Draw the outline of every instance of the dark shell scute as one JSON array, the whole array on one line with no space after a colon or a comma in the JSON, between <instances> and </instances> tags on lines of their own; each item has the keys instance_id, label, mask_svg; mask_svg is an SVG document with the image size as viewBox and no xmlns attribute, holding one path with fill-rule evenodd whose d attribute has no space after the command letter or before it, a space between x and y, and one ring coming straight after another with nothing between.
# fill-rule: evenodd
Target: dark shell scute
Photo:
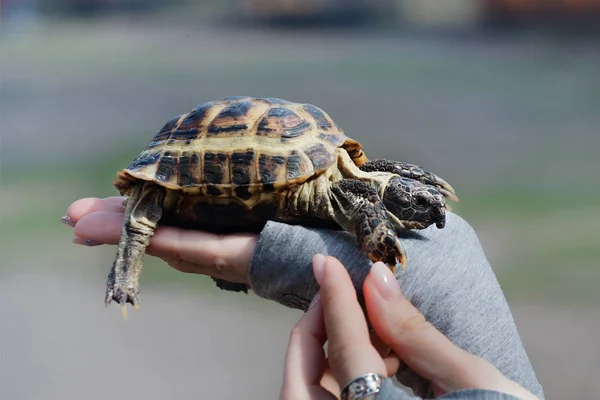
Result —
<instances>
[{"instance_id":1,"label":"dark shell scute","mask_svg":"<svg viewBox=\"0 0 600 400\"><path fill-rule=\"evenodd\" d=\"M224 175L224 164L226 157L224 154L218 153L212 153L208 152L204 154L204 168L203 172L204 182L207 184L222 184Z\"/></svg>"},{"instance_id":2,"label":"dark shell scute","mask_svg":"<svg viewBox=\"0 0 600 400\"><path fill-rule=\"evenodd\" d=\"M178 184L183 187L195 186L199 183L195 175L196 170L197 171L199 163L199 158L198 154L185 153L180 157L179 164L180 164L179 169Z\"/></svg>"},{"instance_id":3,"label":"dark shell scute","mask_svg":"<svg viewBox=\"0 0 600 400\"><path fill-rule=\"evenodd\" d=\"M272 107L265 117L259 122L257 129L257 135L267 135L273 132L281 132L281 137L282 141L299 136L312 129L311 124L299 115L294 110L284 107Z\"/></svg>"},{"instance_id":4,"label":"dark shell scute","mask_svg":"<svg viewBox=\"0 0 600 400\"><path fill-rule=\"evenodd\" d=\"M259 135L268 135L270 134L275 130L271 128L269 126L269 120L265 118L260 121L260 122L257 127L257 131L256 134Z\"/></svg>"},{"instance_id":5,"label":"dark shell scute","mask_svg":"<svg viewBox=\"0 0 600 400\"><path fill-rule=\"evenodd\" d=\"M204 155L204 159L212 161L213 160L221 162L225 161L225 160L227 157L227 155L223 153L216 153L206 152Z\"/></svg>"},{"instance_id":6,"label":"dark shell scute","mask_svg":"<svg viewBox=\"0 0 600 400\"><path fill-rule=\"evenodd\" d=\"M283 107L274 107L269 110L267 115L269 116L267 117L278 117L288 119L292 118L296 119L300 119L300 117L293 110Z\"/></svg>"},{"instance_id":7,"label":"dark shell scute","mask_svg":"<svg viewBox=\"0 0 600 400\"><path fill-rule=\"evenodd\" d=\"M334 155L321 143L317 143L305 150L305 152L311 160L314 167L315 171L319 171L327 168L335 161L333 158Z\"/></svg>"},{"instance_id":8,"label":"dark shell scute","mask_svg":"<svg viewBox=\"0 0 600 400\"><path fill-rule=\"evenodd\" d=\"M272 160L277 164L283 165L285 162L285 158L282 156L274 156L273 155Z\"/></svg>"},{"instance_id":9,"label":"dark shell scute","mask_svg":"<svg viewBox=\"0 0 600 400\"><path fill-rule=\"evenodd\" d=\"M312 115L316 122L318 128L325 130L331 129L332 125L325 115L322 110L310 104L305 104L303 107L308 113Z\"/></svg>"},{"instance_id":10,"label":"dark shell scute","mask_svg":"<svg viewBox=\"0 0 600 400\"><path fill-rule=\"evenodd\" d=\"M163 156L160 160L158 166L155 176L156 180L162 182L166 182L170 180L174 173L177 173L178 157L173 155L169 152L165 152Z\"/></svg>"},{"instance_id":11,"label":"dark shell scute","mask_svg":"<svg viewBox=\"0 0 600 400\"><path fill-rule=\"evenodd\" d=\"M154 164L160 158L161 154L160 152L154 152L150 153L146 152L143 152L135 158L131 164L129 165L127 169L134 170L143 168L148 165Z\"/></svg>"},{"instance_id":12,"label":"dark shell scute","mask_svg":"<svg viewBox=\"0 0 600 400\"><path fill-rule=\"evenodd\" d=\"M238 124L226 126L217 126L213 124L207 129L207 133L210 135L217 135L223 133L237 132L242 131L246 131L248 128L246 124Z\"/></svg>"},{"instance_id":13,"label":"dark shell scute","mask_svg":"<svg viewBox=\"0 0 600 400\"><path fill-rule=\"evenodd\" d=\"M251 180L250 170L252 166L254 159L254 152L249 151L244 153L233 153L231 158L232 166L232 183L236 185L246 185L250 184Z\"/></svg>"},{"instance_id":14,"label":"dark shell scute","mask_svg":"<svg viewBox=\"0 0 600 400\"><path fill-rule=\"evenodd\" d=\"M309 122L305 121L302 122L302 123L293 128L285 129L284 132L285 132L282 136L282 142L286 140L284 139L289 139L297 137L311 130L311 126Z\"/></svg>"},{"instance_id":15,"label":"dark shell scute","mask_svg":"<svg viewBox=\"0 0 600 400\"><path fill-rule=\"evenodd\" d=\"M302 176L303 174L302 168L303 164L303 160L299 155L292 152L287 159L287 171L288 169L287 178L290 179L294 179Z\"/></svg>"},{"instance_id":16,"label":"dark shell scute","mask_svg":"<svg viewBox=\"0 0 600 400\"><path fill-rule=\"evenodd\" d=\"M178 129L174 131L171 137L172 139L185 140L195 139L198 135L198 131L196 127L191 129L182 130L184 129Z\"/></svg>"},{"instance_id":17,"label":"dark shell scute","mask_svg":"<svg viewBox=\"0 0 600 400\"><path fill-rule=\"evenodd\" d=\"M303 118L299 116L296 112L290 109L282 107L276 107L269 110L268 117L273 118L278 118L282 128L285 130L294 129L306 122Z\"/></svg>"},{"instance_id":18,"label":"dark shell scute","mask_svg":"<svg viewBox=\"0 0 600 400\"><path fill-rule=\"evenodd\" d=\"M233 153L232 156L232 164L233 166L240 165L251 165L253 161L254 157L254 152L252 151L246 151L248 152L238 153Z\"/></svg>"},{"instance_id":19,"label":"dark shell scute","mask_svg":"<svg viewBox=\"0 0 600 400\"><path fill-rule=\"evenodd\" d=\"M176 126L177 125L177 121L181 118L181 114L170 119L160 130L154 137L152 141L153 143L151 144L157 145L154 143L158 142L163 141L167 139L171 136L173 130Z\"/></svg>"},{"instance_id":20,"label":"dark shell scute","mask_svg":"<svg viewBox=\"0 0 600 400\"><path fill-rule=\"evenodd\" d=\"M172 131L175 127L177 123L177 122L181 117L181 115L177 115L169 120L161 129L160 131L162 132L165 131Z\"/></svg>"},{"instance_id":21,"label":"dark shell scute","mask_svg":"<svg viewBox=\"0 0 600 400\"><path fill-rule=\"evenodd\" d=\"M191 125L195 125L204 119L208 110L209 110L214 106L210 103L205 103L200 105L199 105L188 113L184 120L181 122L180 126Z\"/></svg>"},{"instance_id":22,"label":"dark shell scute","mask_svg":"<svg viewBox=\"0 0 600 400\"><path fill-rule=\"evenodd\" d=\"M285 158L281 156L272 156L265 154L261 154L259 158L259 178L261 183L266 184L271 184L275 182L283 173L282 169L284 168ZM266 191L266 187L263 189Z\"/></svg>"},{"instance_id":23,"label":"dark shell scute","mask_svg":"<svg viewBox=\"0 0 600 400\"><path fill-rule=\"evenodd\" d=\"M229 105L222 110L215 119L238 118L244 118L247 114L250 109L254 106L254 103L249 101L239 101L241 102L236 102Z\"/></svg>"},{"instance_id":24,"label":"dark shell scute","mask_svg":"<svg viewBox=\"0 0 600 400\"><path fill-rule=\"evenodd\" d=\"M187 114L187 115L179 125L172 135L173 139L184 140L195 139L198 135L198 128L202 120L206 117L206 113L211 107L211 103L206 103L198 106Z\"/></svg>"},{"instance_id":25,"label":"dark shell scute","mask_svg":"<svg viewBox=\"0 0 600 400\"><path fill-rule=\"evenodd\" d=\"M339 147L343 145L346 140L346 136L345 136L341 134L326 134L322 132L318 135L318 139L328 142L337 147Z\"/></svg>"}]
</instances>

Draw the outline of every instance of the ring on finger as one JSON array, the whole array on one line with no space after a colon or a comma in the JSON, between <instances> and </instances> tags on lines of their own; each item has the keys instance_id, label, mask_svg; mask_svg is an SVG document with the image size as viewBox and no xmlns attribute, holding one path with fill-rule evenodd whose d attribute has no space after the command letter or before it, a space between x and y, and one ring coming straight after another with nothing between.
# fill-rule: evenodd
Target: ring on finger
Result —
<instances>
[{"instance_id":1,"label":"ring on finger","mask_svg":"<svg viewBox=\"0 0 600 400\"><path fill-rule=\"evenodd\" d=\"M387 378L382 375L374 373L367 373L356 378L348 384L346 385L341 394L341 400L359 400L364 399L368 396L374 395L379 392L382 382Z\"/></svg>"}]
</instances>

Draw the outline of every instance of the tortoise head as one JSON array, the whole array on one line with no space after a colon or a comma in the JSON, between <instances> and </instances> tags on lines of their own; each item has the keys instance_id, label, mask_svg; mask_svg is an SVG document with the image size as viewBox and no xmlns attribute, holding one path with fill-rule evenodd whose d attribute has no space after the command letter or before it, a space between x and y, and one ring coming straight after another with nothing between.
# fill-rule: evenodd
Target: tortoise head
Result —
<instances>
[{"instance_id":1,"label":"tortoise head","mask_svg":"<svg viewBox=\"0 0 600 400\"><path fill-rule=\"evenodd\" d=\"M433 187L412 179L404 177L396 176L389 180L383 195L383 202L388 210L398 218L404 225L407 229L423 229L435 223L437 228L441 229L445 226L446 208L445 200L444 196Z\"/></svg>"}]
</instances>

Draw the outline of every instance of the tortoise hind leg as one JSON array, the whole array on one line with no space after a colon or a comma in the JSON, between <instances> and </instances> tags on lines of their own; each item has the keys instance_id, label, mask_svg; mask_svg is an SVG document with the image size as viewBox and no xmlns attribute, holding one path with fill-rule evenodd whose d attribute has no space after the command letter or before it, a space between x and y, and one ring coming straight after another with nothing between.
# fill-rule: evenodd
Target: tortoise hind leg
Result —
<instances>
[{"instance_id":1,"label":"tortoise hind leg","mask_svg":"<svg viewBox=\"0 0 600 400\"><path fill-rule=\"evenodd\" d=\"M137 309L139 305L139 281L142 270L144 254L163 211L162 205L165 193L164 189L159 186L141 183L136 186L127 200L123 226L115 260L108 277L105 301L107 307L113 300L121 304L125 316L125 304L130 303Z\"/></svg>"},{"instance_id":2,"label":"tortoise hind leg","mask_svg":"<svg viewBox=\"0 0 600 400\"><path fill-rule=\"evenodd\" d=\"M343 179L332 184L331 193L332 201L337 204L333 218L341 227L354 235L365 254L374 262L382 261L388 265L392 271L396 272L396 261L404 267L406 263L406 255L398 237L394 225L401 225L400 221L391 221L390 218L395 218L385 207L374 188L362 181L351 179Z\"/></svg>"},{"instance_id":3,"label":"tortoise hind leg","mask_svg":"<svg viewBox=\"0 0 600 400\"><path fill-rule=\"evenodd\" d=\"M438 176L430 172L426 171L422 168L416 165L398 161L384 160L381 159L369 161L359 166L360 169L365 172L388 172L416 180L424 184L430 185L434 187L445 197L457 202L459 201L454 189L450 184Z\"/></svg>"}]
</instances>

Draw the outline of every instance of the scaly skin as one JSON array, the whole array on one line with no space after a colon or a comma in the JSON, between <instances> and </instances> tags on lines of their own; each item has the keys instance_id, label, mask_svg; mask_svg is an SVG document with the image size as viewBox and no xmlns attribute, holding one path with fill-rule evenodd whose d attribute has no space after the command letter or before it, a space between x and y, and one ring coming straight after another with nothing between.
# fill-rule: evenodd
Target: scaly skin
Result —
<instances>
[{"instance_id":1,"label":"scaly skin","mask_svg":"<svg viewBox=\"0 0 600 400\"><path fill-rule=\"evenodd\" d=\"M163 212L162 204L165 192L163 188L152 184L139 183L133 190L126 203L125 216L120 240L118 245L116 257L108 277L105 301L106 307L114 300L121 305L123 316L126 317L125 303L131 303L137 311L139 307L139 284L143 263L143 256Z\"/></svg>"},{"instance_id":2,"label":"scaly skin","mask_svg":"<svg viewBox=\"0 0 600 400\"><path fill-rule=\"evenodd\" d=\"M402 222L403 226L408 229L424 229L433 224L436 224L437 228L442 229L445 225L445 215L446 205L444 196L433 187L412 179L399 176L395 176L389 181L387 186L383 195L383 202L389 211Z\"/></svg>"},{"instance_id":3,"label":"scaly skin","mask_svg":"<svg viewBox=\"0 0 600 400\"><path fill-rule=\"evenodd\" d=\"M397 236L395 228L388 218L388 214L375 189L366 183L359 180L349 179L343 179L333 184L331 188L332 198L336 204L334 220L347 231L353 233L365 254L373 261L384 261L395 273L397 261L404 267L406 263L406 254Z\"/></svg>"},{"instance_id":4,"label":"scaly skin","mask_svg":"<svg viewBox=\"0 0 600 400\"><path fill-rule=\"evenodd\" d=\"M426 171L422 168L416 165L403 162L379 159L380 160L372 160L359 166L360 170L367 172L388 172L419 181L424 184L432 186L445 197L457 202L459 201L452 186L438 176L430 172Z\"/></svg>"},{"instance_id":5,"label":"scaly skin","mask_svg":"<svg viewBox=\"0 0 600 400\"><path fill-rule=\"evenodd\" d=\"M331 189L331 196L335 212L333 219L347 231L353 233L362 249L372 262L383 261L395 273L397 261L404 268L406 264L406 255L397 234L399 229L422 229L434 223L441 229L445 223L445 204L443 196L433 188L420 182L398 176L390 180L381 199L374 187L364 181L353 179L343 179L332 184Z\"/></svg>"}]
</instances>

